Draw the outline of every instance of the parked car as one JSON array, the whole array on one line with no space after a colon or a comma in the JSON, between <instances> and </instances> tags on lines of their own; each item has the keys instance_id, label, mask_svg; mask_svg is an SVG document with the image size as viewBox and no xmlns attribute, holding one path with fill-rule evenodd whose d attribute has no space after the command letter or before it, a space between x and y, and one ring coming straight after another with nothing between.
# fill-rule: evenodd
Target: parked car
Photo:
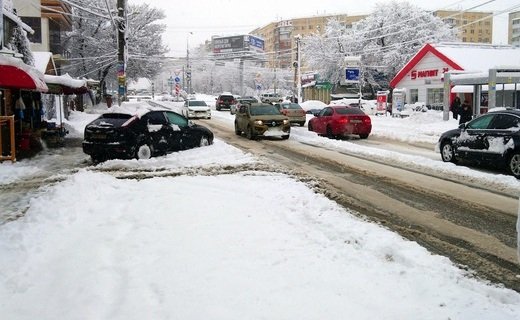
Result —
<instances>
[{"instance_id":1,"label":"parked car","mask_svg":"<svg viewBox=\"0 0 520 320\"><path fill-rule=\"evenodd\" d=\"M288 117L291 124L295 123L301 126L304 126L306 121L306 113L301 106L297 103L277 103L279 104L275 104L275 105L281 113Z\"/></svg>"},{"instance_id":2,"label":"parked car","mask_svg":"<svg viewBox=\"0 0 520 320\"><path fill-rule=\"evenodd\" d=\"M211 119L211 112L210 108L206 103L205 101L201 100L186 100L182 108L182 113L185 117L189 119L196 118L202 118Z\"/></svg>"},{"instance_id":3,"label":"parked car","mask_svg":"<svg viewBox=\"0 0 520 320\"><path fill-rule=\"evenodd\" d=\"M313 118L309 120L308 126L308 130L316 132L317 134L333 138L350 135L359 135L361 139L366 139L371 132L372 126L370 117L363 112L360 108L346 106L337 105L333 106L329 106L323 109Z\"/></svg>"},{"instance_id":4,"label":"parked car","mask_svg":"<svg viewBox=\"0 0 520 320\"><path fill-rule=\"evenodd\" d=\"M231 106L235 104L236 104L236 100L234 96L230 93L223 93L217 98L215 106L216 110L219 111L222 109L230 109L231 111Z\"/></svg>"},{"instance_id":5,"label":"parked car","mask_svg":"<svg viewBox=\"0 0 520 320\"><path fill-rule=\"evenodd\" d=\"M275 136L280 137L283 139L288 139L290 135L291 126L288 118L279 112L279 111L274 105L262 103L254 103L241 105L237 111L234 122L235 132L238 135L245 133L248 139L252 140L260 136Z\"/></svg>"},{"instance_id":6,"label":"parked car","mask_svg":"<svg viewBox=\"0 0 520 320\"><path fill-rule=\"evenodd\" d=\"M203 126L195 124L180 114L166 110L151 110L139 115L133 115L122 113L105 113L87 125L84 131L84 139L82 145L84 153L89 154L95 163L109 159L128 159L132 158L147 159L153 156L164 154L175 151L213 144L214 135L210 130Z\"/></svg>"},{"instance_id":7,"label":"parked car","mask_svg":"<svg viewBox=\"0 0 520 320\"><path fill-rule=\"evenodd\" d=\"M440 153L443 161L456 163L460 160L465 160L479 164L491 165L505 168L507 172L513 175L517 178L520 178L520 111L511 109L501 109L502 110L491 111L468 122L460 125L457 129L449 130L441 135L436 147L436 151Z\"/></svg>"},{"instance_id":8,"label":"parked car","mask_svg":"<svg viewBox=\"0 0 520 320\"><path fill-rule=\"evenodd\" d=\"M281 95L274 93L263 93L265 94L261 94L260 98L261 102L266 103L272 103L281 102L283 101L283 97Z\"/></svg>"},{"instance_id":9,"label":"parked car","mask_svg":"<svg viewBox=\"0 0 520 320\"><path fill-rule=\"evenodd\" d=\"M252 97L243 97L237 99L237 103L233 105L231 105L230 112L232 115L236 113L236 111L239 107L241 105L247 104L258 103L258 101L256 98Z\"/></svg>"}]
</instances>

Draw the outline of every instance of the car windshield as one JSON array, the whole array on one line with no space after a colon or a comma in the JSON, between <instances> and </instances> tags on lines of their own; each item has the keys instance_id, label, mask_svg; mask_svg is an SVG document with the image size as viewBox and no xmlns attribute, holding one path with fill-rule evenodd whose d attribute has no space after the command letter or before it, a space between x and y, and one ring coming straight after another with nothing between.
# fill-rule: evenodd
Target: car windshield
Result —
<instances>
[{"instance_id":1,"label":"car windshield","mask_svg":"<svg viewBox=\"0 0 520 320\"><path fill-rule=\"evenodd\" d=\"M189 106L207 106L207 104L203 101L202 101L193 100L188 102L189 104Z\"/></svg>"},{"instance_id":2,"label":"car windshield","mask_svg":"<svg viewBox=\"0 0 520 320\"><path fill-rule=\"evenodd\" d=\"M251 115L280 115L280 113L278 109L273 105L258 105L256 106L251 106L251 107L250 111Z\"/></svg>"},{"instance_id":3,"label":"car windshield","mask_svg":"<svg viewBox=\"0 0 520 320\"><path fill-rule=\"evenodd\" d=\"M336 113L344 115L345 114L355 114L364 115L364 113L361 109L355 108L351 108L345 107L347 108L336 108Z\"/></svg>"}]
</instances>

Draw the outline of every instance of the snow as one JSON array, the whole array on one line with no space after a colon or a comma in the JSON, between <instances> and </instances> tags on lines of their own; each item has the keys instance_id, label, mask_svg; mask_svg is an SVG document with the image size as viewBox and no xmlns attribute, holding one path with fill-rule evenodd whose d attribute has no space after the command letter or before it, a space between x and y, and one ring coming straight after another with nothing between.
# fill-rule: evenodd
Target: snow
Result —
<instances>
[{"instance_id":1,"label":"snow","mask_svg":"<svg viewBox=\"0 0 520 320\"><path fill-rule=\"evenodd\" d=\"M65 180L47 186L33 197L24 217L0 226L0 312L5 319L311 319L380 319L383 313L385 319L517 319L520 312L520 294L472 277L470 272L459 269L445 257L432 254L416 243L407 240L381 226L369 222L312 190L310 186L287 174L265 159L259 159L222 141L217 136L213 145L145 160L112 160L68 174ZM435 160L318 137L307 129L294 127L290 138L345 151L362 153L411 166L422 166L483 179L504 180L507 186L520 189L517 179L504 175L483 173ZM415 114L405 119L372 116L375 135L410 143L435 143L440 133L458 126L455 120L442 121L442 114L427 112ZM0 165L0 185L29 179L47 159L39 157ZM98 116L102 108L89 113L73 112L66 124L72 135L80 137L86 123ZM139 103L117 107L133 115L139 110ZM228 112L217 112L214 117L233 122ZM214 96L197 96L214 107Z\"/></svg>"}]
</instances>

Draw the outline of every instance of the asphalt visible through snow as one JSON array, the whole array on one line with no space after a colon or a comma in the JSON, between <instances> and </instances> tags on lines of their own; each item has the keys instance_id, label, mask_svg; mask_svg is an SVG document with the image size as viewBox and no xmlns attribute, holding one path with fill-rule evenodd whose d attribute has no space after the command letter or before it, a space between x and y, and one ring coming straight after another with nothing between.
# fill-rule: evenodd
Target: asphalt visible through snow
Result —
<instances>
[{"instance_id":1,"label":"asphalt visible through snow","mask_svg":"<svg viewBox=\"0 0 520 320\"><path fill-rule=\"evenodd\" d=\"M414 170L378 161L358 155L352 155L292 140L264 139L251 141L235 134L232 125L215 117L200 122L212 129L218 138L245 151L252 153L276 165L285 167L287 172L306 182L314 189L347 208L358 212L359 216L382 225L397 232L402 236L419 243L434 253L446 256L456 263L475 272L475 276L499 283L520 292L520 266L517 259L516 242L516 217L519 199L504 192L498 192L492 188L484 188L474 181L460 181L442 173ZM388 146L393 142L370 139L349 142L363 144L384 145L387 150L400 150L413 154L435 154L428 146L403 147L401 142L396 142L394 146Z\"/></svg>"}]
</instances>

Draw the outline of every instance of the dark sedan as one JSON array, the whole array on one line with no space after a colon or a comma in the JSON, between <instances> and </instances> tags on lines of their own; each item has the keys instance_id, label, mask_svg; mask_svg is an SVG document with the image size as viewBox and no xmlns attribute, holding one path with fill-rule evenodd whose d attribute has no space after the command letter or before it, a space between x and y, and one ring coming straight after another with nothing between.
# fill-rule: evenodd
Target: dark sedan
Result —
<instances>
[{"instance_id":1,"label":"dark sedan","mask_svg":"<svg viewBox=\"0 0 520 320\"><path fill-rule=\"evenodd\" d=\"M313 131L320 135L326 136L330 138L340 137L350 135L359 135L361 139L366 139L371 132L372 126L370 117L363 112L360 108L345 106L328 106L320 111L315 117L309 120L308 127L308 131Z\"/></svg>"},{"instance_id":2,"label":"dark sedan","mask_svg":"<svg viewBox=\"0 0 520 320\"><path fill-rule=\"evenodd\" d=\"M126 159L134 158L141 159L147 159L156 155L162 155L170 152L213 144L214 134L205 127L193 123L183 116L174 112L165 110L152 110L139 115L133 115L121 113L105 113L87 125L84 132L83 151L90 156L94 162L98 162L113 158Z\"/></svg>"},{"instance_id":3,"label":"dark sedan","mask_svg":"<svg viewBox=\"0 0 520 320\"><path fill-rule=\"evenodd\" d=\"M468 123L462 124L458 128L446 132L441 135L436 148L441 155L443 161L456 163L459 160L466 160L480 164L484 164L506 168L506 170L517 178L520 178L520 110L501 109L497 111L489 112L472 120Z\"/></svg>"}]
</instances>

